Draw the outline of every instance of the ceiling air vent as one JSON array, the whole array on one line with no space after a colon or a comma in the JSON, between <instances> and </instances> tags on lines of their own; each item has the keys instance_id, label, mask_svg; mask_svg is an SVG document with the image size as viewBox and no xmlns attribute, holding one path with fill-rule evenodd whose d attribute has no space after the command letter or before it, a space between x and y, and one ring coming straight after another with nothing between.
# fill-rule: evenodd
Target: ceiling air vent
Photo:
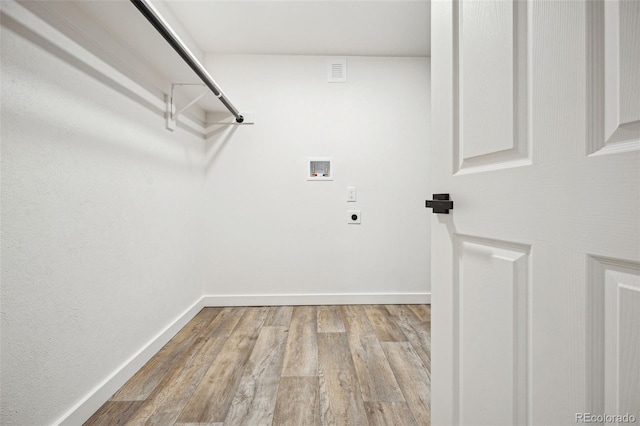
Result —
<instances>
[{"instance_id":1,"label":"ceiling air vent","mask_svg":"<svg viewBox=\"0 0 640 426\"><path fill-rule=\"evenodd\" d=\"M347 82L347 77L346 58L333 58L329 60L328 67L328 82L332 83L341 82Z\"/></svg>"}]
</instances>

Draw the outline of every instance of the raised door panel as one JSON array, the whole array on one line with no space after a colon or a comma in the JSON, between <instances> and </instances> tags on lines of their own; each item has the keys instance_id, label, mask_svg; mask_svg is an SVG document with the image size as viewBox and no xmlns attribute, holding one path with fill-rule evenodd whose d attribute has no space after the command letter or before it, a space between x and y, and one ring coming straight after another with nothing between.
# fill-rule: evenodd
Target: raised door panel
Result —
<instances>
[{"instance_id":1,"label":"raised door panel","mask_svg":"<svg viewBox=\"0 0 640 426\"><path fill-rule=\"evenodd\" d=\"M640 2L628 0L588 2L587 28L589 64L588 73L588 98L590 114L591 136L588 142L588 154L606 154L640 149Z\"/></svg>"},{"instance_id":2,"label":"raised door panel","mask_svg":"<svg viewBox=\"0 0 640 426\"><path fill-rule=\"evenodd\" d=\"M520 425L526 423L528 391L527 379L528 361L527 340L529 325L529 317L527 311L527 297L529 290L529 247L521 245L465 236L458 236L458 270L456 314L456 331L459 357L457 367L458 375L459 425Z\"/></svg>"},{"instance_id":3,"label":"raised door panel","mask_svg":"<svg viewBox=\"0 0 640 426\"><path fill-rule=\"evenodd\" d=\"M605 412L632 414L636 419L640 419L640 276L636 275L633 279L634 283L630 285L618 284L617 293L618 308L615 316L616 326L615 335L617 339L616 352L609 366L612 370L611 379L615 384L615 393L616 397L610 404L605 406Z\"/></svg>"},{"instance_id":4,"label":"raised door panel","mask_svg":"<svg viewBox=\"0 0 640 426\"><path fill-rule=\"evenodd\" d=\"M618 35L619 39L617 40L619 54L618 85L620 94L618 123L613 123L612 129L625 125L633 124L637 127L640 122L640 8L640 2L627 0L616 2L605 2L605 19L609 19L610 14L613 21L619 20L619 31L610 31L610 33Z\"/></svg>"},{"instance_id":5,"label":"raised door panel","mask_svg":"<svg viewBox=\"0 0 640 426\"><path fill-rule=\"evenodd\" d=\"M456 4L458 30L454 36L457 53L454 57L457 86L453 86L459 100L456 115L457 140L455 144L454 172L467 173L526 164L530 164L528 133L527 44L527 6L525 2L499 0L478 2L465 0Z\"/></svg>"},{"instance_id":6,"label":"raised door panel","mask_svg":"<svg viewBox=\"0 0 640 426\"><path fill-rule=\"evenodd\" d=\"M594 256L589 256L590 305L589 314L590 333L591 339L589 343L590 354L589 373L592 399L590 408L593 413L605 413L614 415L630 415L640 420L640 342L640 263Z\"/></svg>"}]
</instances>

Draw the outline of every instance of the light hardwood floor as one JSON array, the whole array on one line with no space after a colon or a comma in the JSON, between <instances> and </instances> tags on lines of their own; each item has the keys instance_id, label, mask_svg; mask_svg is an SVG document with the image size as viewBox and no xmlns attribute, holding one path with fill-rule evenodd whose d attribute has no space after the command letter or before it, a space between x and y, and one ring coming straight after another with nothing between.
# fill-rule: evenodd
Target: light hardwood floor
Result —
<instances>
[{"instance_id":1,"label":"light hardwood floor","mask_svg":"<svg viewBox=\"0 0 640 426\"><path fill-rule=\"evenodd\" d=\"M157 425L281 425L302 426L325 425L430 425L430 305L351 305L347 306L297 306L205 308L97 411L84 425L148 424Z\"/></svg>"}]
</instances>

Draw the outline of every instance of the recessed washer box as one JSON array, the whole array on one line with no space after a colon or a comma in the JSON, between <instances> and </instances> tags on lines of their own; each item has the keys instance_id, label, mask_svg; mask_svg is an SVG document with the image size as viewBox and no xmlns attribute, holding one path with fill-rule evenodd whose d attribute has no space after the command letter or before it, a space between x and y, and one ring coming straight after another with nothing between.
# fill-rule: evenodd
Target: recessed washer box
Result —
<instances>
[{"instance_id":1,"label":"recessed washer box","mask_svg":"<svg viewBox=\"0 0 640 426\"><path fill-rule=\"evenodd\" d=\"M307 180L312 181L329 181L333 180L334 170L331 157L313 157L308 159Z\"/></svg>"}]
</instances>

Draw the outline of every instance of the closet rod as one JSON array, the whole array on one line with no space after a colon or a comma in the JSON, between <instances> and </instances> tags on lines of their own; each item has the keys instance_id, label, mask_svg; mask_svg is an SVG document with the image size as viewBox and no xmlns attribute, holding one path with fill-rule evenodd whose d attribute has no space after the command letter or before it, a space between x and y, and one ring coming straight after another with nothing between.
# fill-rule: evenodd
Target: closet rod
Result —
<instances>
[{"instance_id":1,"label":"closet rod","mask_svg":"<svg viewBox=\"0 0 640 426\"><path fill-rule=\"evenodd\" d=\"M149 0L130 0L134 5L166 40L214 94L225 106L233 115L238 123L242 123L244 118L228 99L207 71L170 26L153 6Z\"/></svg>"}]
</instances>

